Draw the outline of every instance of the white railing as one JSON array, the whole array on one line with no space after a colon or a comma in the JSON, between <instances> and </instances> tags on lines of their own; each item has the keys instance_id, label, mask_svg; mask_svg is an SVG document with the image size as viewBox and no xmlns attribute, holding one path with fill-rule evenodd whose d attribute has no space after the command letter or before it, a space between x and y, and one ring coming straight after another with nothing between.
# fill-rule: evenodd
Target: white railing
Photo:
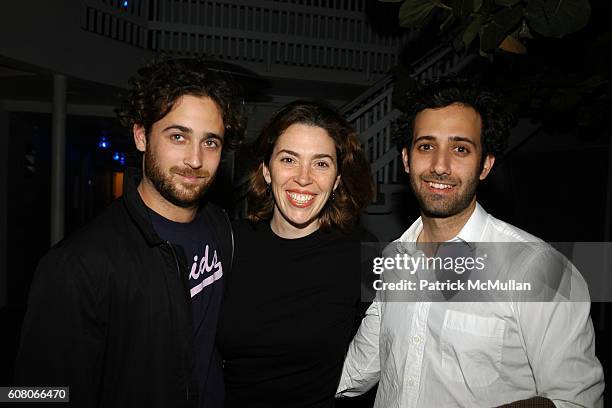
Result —
<instances>
[{"instance_id":1,"label":"white railing","mask_svg":"<svg viewBox=\"0 0 612 408\"><path fill-rule=\"evenodd\" d=\"M199 56L233 62L267 76L340 82L358 84L373 83L397 64L400 46L417 35L416 30L408 31L403 35L381 35L371 28L365 13L365 0L348 1L343 0L84 0L85 7L83 29L140 47L172 55Z\"/></svg>"},{"instance_id":2,"label":"white railing","mask_svg":"<svg viewBox=\"0 0 612 408\"><path fill-rule=\"evenodd\" d=\"M363 10L363 3L354 11L341 10L332 6L341 6L340 1L317 2L330 7L309 6L307 1L284 2L265 0L252 0L247 2L240 0L153 0L153 15L150 26L153 49L171 54L198 55L235 62L252 69L261 74L282 77L327 80L354 83L370 82L383 75L397 63L397 54L405 37L379 35L370 27Z\"/></svg>"},{"instance_id":3,"label":"white railing","mask_svg":"<svg viewBox=\"0 0 612 408\"><path fill-rule=\"evenodd\" d=\"M304 6L311 7L318 7L325 8L338 9L344 11L352 11L363 12L365 9L365 2L368 0L272 0L279 3L287 3Z\"/></svg>"},{"instance_id":4,"label":"white railing","mask_svg":"<svg viewBox=\"0 0 612 408\"><path fill-rule=\"evenodd\" d=\"M142 48L147 48L148 40L148 28L149 0L83 0L83 13L82 28L87 31L107 37L125 43Z\"/></svg>"}]
</instances>

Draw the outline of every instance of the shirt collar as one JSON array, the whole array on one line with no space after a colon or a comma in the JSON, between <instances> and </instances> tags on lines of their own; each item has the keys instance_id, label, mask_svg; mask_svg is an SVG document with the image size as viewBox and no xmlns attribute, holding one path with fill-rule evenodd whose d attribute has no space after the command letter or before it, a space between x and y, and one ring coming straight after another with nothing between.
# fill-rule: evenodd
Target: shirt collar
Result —
<instances>
[{"instance_id":1,"label":"shirt collar","mask_svg":"<svg viewBox=\"0 0 612 408\"><path fill-rule=\"evenodd\" d=\"M476 203L476 206L472 214L460 231L455 237L449 240L449 242L456 242L460 241L468 243L479 242L481 241L484 233L488 217L488 213L484 210L480 204ZM422 220L420 216L396 241L403 242L416 242L417 239L423 228Z\"/></svg>"}]
</instances>

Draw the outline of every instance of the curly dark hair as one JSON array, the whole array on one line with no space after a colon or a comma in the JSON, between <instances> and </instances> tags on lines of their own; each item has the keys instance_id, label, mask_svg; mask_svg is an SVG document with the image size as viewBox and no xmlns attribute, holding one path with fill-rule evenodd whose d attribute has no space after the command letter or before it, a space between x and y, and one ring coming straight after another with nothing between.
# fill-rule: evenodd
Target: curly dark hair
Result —
<instances>
[{"instance_id":1,"label":"curly dark hair","mask_svg":"<svg viewBox=\"0 0 612 408\"><path fill-rule=\"evenodd\" d=\"M491 92L481 88L476 81L466 78L447 77L424 81L418 84L415 90L406 95L405 108L404 112L396 122L394 137L399 152L404 148L411 149L415 117L420 112L426 109L434 109L446 107L453 104L458 104L473 108L480 116L482 124L481 140L483 149L482 158L489 154L499 158L503 153L506 147L510 129L513 121L512 115L506 111L498 96Z\"/></svg>"},{"instance_id":2,"label":"curly dark hair","mask_svg":"<svg viewBox=\"0 0 612 408\"><path fill-rule=\"evenodd\" d=\"M335 143L338 166L338 172L341 176L339 184L335 191L335 199L327 201L319 216L320 228L324 230L334 227L348 233L357 222L361 212L372 200L374 193L374 186L369 163L365 157L359 140L354 130L346 120L336 109L321 102L298 100L284 106L274 114L263 128L254 146L255 162L250 174L250 187L248 197L249 209L248 218L253 222L268 220L272 218L274 206L274 197L267 192L267 185L262 172L262 167L265 162L268 166L275 145L279 137L293 124L302 124L319 127L325 130Z\"/></svg>"},{"instance_id":3,"label":"curly dark hair","mask_svg":"<svg viewBox=\"0 0 612 408\"><path fill-rule=\"evenodd\" d=\"M232 148L238 147L244 139L246 124L240 87L227 75L223 75L207 68L203 60L193 58L160 59L138 70L137 75L129 79L130 88L123 102L116 112L122 125L131 130L134 124L143 126L147 136L153 124L161 119L171 111L179 98L185 95L209 97L217 104L221 112L225 129L224 144Z\"/></svg>"}]
</instances>

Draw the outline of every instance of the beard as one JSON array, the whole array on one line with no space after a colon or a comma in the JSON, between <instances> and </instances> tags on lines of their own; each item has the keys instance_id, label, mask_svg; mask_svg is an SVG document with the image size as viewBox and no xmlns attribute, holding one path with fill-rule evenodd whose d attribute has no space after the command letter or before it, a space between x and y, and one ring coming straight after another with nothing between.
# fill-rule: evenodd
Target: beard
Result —
<instances>
[{"instance_id":1,"label":"beard","mask_svg":"<svg viewBox=\"0 0 612 408\"><path fill-rule=\"evenodd\" d=\"M169 169L168 174L164 173L160 166L156 154L151 150L147 150L144 154L144 174L151 182L160 195L172 204L182 208L191 208L197 206L215 177L206 170L195 170L189 167L182 167L174 166ZM173 181L173 174L196 177L202 177L203 181L199 184L187 185L180 183L180 181Z\"/></svg>"},{"instance_id":2,"label":"beard","mask_svg":"<svg viewBox=\"0 0 612 408\"><path fill-rule=\"evenodd\" d=\"M424 215L431 218L447 218L459 214L469 206L475 196L479 181L478 176L476 175L463 183L446 176L443 177L431 175L425 179L428 181L453 184L457 190L454 195L450 196L446 194L438 194L428 191L424 186L422 177L409 172L410 185Z\"/></svg>"}]
</instances>

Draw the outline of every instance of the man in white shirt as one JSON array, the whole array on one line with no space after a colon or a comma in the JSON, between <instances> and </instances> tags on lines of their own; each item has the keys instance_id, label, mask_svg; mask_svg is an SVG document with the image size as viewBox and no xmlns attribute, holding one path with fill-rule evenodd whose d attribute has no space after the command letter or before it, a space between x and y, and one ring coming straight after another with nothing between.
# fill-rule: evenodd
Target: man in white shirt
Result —
<instances>
[{"instance_id":1,"label":"man in white shirt","mask_svg":"<svg viewBox=\"0 0 612 408\"><path fill-rule=\"evenodd\" d=\"M339 396L354 396L364 393L378 383L375 408L414 407L493 407L498 406L603 407L603 370L594 353L595 344L587 285L575 269L571 275L571 298L583 301L528 302L510 301L499 302L391 301L384 293L378 292L349 348L338 391ZM413 109L403 117L400 143L405 170L409 175L410 183L421 209L421 217L395 242L404 245L449 242L470 244L475 242L542 243L539 239L488 214L476 201L476 188L488 175L505 144L510 123L495 96L463 81L445 79L428 83L415 92L409 104Z\"/></svg>"}]
</instances>

